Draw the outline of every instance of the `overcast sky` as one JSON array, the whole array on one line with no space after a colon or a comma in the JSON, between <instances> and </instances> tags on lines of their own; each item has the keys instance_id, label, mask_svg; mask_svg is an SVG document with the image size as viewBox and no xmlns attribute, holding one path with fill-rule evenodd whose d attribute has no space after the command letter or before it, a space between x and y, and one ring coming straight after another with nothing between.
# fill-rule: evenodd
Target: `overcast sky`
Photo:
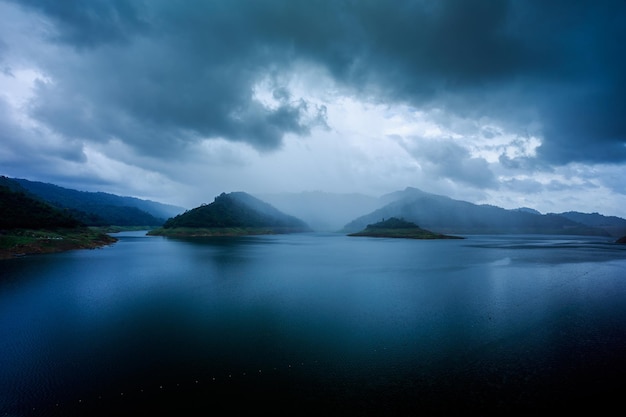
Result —
<instances>
[{"instance_id":1,"label":"overcast sky","mask_svg":"<svg viewBox=\"0 0 626 417\"><path fill-rule=\"evenodd\" d=\"M464 200L510 208L531 207L545 213L573 210L626 217L626 1L474 0L223 0L219 1L127 0L0 0L0 175L54 183L65 187L145 198L192 208L223 192L240 191L259 193L318 191L380 195L410 186Z\"/></svg>"}]
</instances>

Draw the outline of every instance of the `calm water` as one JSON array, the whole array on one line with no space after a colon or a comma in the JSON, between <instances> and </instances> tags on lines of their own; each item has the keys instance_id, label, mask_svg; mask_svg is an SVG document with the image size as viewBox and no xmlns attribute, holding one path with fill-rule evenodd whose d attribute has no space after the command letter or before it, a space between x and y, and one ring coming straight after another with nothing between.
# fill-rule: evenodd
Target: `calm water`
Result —
<instances>
[{"instance_id":1,"label":"calm water","mask_svg":"<svg viewBox=\"0 0 626 417\"><path fill-rule=\"evenodd\" d=\"M349 237L329 234L311 234L199 240L175 240L134 232L118 234L119 242L107 248L14 259L0 262L0 416L146 415L154 411L176 415L209 415L218 408L235 415L263 410L283 415L330 415L446 415L468 410L500 413L533 412L548 406L563 410L618 404L626 371L626 248L595 237L471 236L464 240L424 241Z\"/></svg>"}]
</instances>

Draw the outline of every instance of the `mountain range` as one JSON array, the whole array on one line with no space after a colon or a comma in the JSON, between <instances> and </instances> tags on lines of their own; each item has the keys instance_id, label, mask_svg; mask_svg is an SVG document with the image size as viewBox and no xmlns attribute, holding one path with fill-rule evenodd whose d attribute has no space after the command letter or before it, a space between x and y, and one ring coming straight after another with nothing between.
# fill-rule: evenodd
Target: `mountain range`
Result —
<instances>
[{"instance_id":1,"label":"mountain range","mask_svg":"<svg viewBox=\"0 0 626 417\"><path fill-rule=\"evenodd\" d=\"M518 233L555 234L576 234L618 237L626 235L626 219L594 213L567 212L543 214L533 208L525 207L506 209L490 205L480 205L440 195L425 192L416 188L408 188L376 197L359 194L338 194L319 192L288 193L256 195L279 209L303 219L317 231L353 233L363 229L369 224L378 222L386 218L397 217L414 222L420 226L441 233L466 234Z\"/></svg>"},{"instance_id":2,"label":"mountain range","mask_svg":"<svg viewBox=\"0 0 626 417\"><path fill-rule=\"evenodd\" d=\"M413 222L419 226L437 233L450 234L549 234L588 235L618 237L626 235L626 220L620 217L572 211L542 214L531 208L506 209L490 205L480 205L408 187L406 189L375 197L354 193L336 194L317 191L313 192L264 194L252 195L240 192L221 195L246 203L247 207L260 212L249 218L266 215L270 209L303 223L312 230L325 232L354 233L387 218L395 217ZM186 221L202 213L206 214L205 205L187 211L181 207L130 197L124 197L101 192L87 192L65 188L52 184L12 178L0 177L0 184L45 202L70 214L85 225L160 226L168 223Z\"/></svg>"},{"instance_id":3,"label":"mountain range","mask_svg":"<svg viewBox=\"0 0 626 417\"><path fill-rule=\"evenodd\" d=\"M470 234L553 234L576 235L619 236L626 234L626 220L616 217L604 216L596 213L590 214L571 212L560 214L553 213L543 214L527 208L510 210L490 205L479 205L439 195L429 193L409 187L386 198L392 201L369 213L352 220L343 227L342 232L349 233L363 229L366 225L392 216L411 221L422 227L441 233Z\"/></svg>"}]
</instances>

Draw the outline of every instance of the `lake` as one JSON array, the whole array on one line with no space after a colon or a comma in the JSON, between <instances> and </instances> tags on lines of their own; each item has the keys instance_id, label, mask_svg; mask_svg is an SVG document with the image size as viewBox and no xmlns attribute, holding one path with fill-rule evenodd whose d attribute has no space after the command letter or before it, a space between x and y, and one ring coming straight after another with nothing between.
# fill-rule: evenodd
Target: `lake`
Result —
<instances>
[{"instance_id":1,"label":"lake","mask_svg":"<svg viewBox=\"0 0 626 417\"><path fill-rule=\"evenodd\" d=\"M209 415L221 409L235 416L270 412L276 415L448 415L472 411L484 414L523 414L555 409L562 411L621 405L622 383L626 373L626 246L611 243L612 239L571 236L469 236L463 240L421 240L381 239L317 233L189 240L146 236L144 232L116 233L120 241L106 248L18 258L0 262L0 416L43 416L146 415L156 412L174 415Z\"/></svg>"}]
</instances>

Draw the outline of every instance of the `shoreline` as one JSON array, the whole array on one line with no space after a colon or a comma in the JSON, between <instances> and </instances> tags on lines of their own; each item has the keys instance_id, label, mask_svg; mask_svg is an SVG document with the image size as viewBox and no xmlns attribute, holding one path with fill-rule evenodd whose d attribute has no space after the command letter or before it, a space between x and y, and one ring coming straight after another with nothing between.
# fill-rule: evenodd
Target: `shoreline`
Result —
<instances>
[{"instance_id":1,"label":"shoreline","mask_svg":"<svg viewBox=\"0 0 626 417\"><path fill-rule=\"evenodd\" d=\"M26 256L43 254L58 253L72 250L87 249L96 249L116 243L118 239L100 231L89 228L79 228L77 229L42 229L38 230L28 229L21 229L6 231L0 231L0 260L18 258Z\"/></svg>"}]
</instances>

